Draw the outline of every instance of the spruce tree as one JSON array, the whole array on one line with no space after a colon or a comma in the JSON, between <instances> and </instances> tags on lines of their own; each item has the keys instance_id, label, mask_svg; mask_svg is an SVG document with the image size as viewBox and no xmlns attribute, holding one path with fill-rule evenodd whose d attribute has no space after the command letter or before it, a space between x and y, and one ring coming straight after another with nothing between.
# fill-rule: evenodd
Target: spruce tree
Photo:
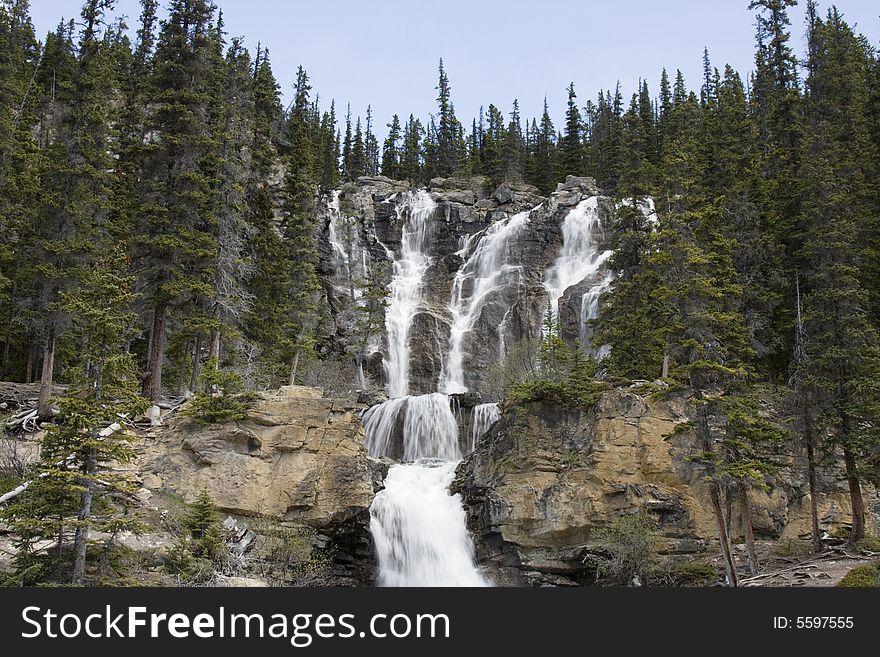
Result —
<instances>
[{"instance_id":1,"label":"spruce tree","mask_svg":"<svg viewBox=\"0 0 880 657\"><path fill-rule=\"evenodd\" d=\"M145 292L146 311L150 316L146 370L143 383L143 395L154 401L160 398L169 319L173 310L204 296L211 296L213 290L211 264L216 257L216 240L210 228L212 221L212 182L201 166L211 149L209 110L212 101L208 83L213 6L204 0L172 0L168 18L163 24L157 45L155 80L149 101L157 107L149 116L147 132L158 136L143 159L141 200L136 215L134 255L140 275L139 285Z\"/></svg>"},{"instance_id":2,"label":"spruce tree","mask_svg":"<svg viewBox=\"0 0 880 657\"><path fill-rule=\"evenodd\" d=\"M568 96L564 134L559 143L561 175L582 175L584 163L583 143L581 138L582 128L582 118L576 102L577 96L572 82L568 89Z\"/></svg>"},{"instance_id":3,"label":"spruce tree","mask_svg":"<svg viewBox=\"0 0 880 657\"><path fill-rule=\"evenodd\" d=\"M817 18L810 29L811 55L806 99L807 135L800 176L804 182L801 221L808 227L803 251L808 289L804 296L803 329L805 336L805 354L796 375L801 387L814 392L819 421L832 445L841 453L850 494L853 517L850 539L854 544L865 536L865 510L861 483L872 474L862 465L867 456L877 449L880 439L872 421L880 410L880 337L866 310L868 296L860 278L859 266L864 248L859 232L872 215L871 194L866 175L872 159L866 90L867 61L863 45L835 8L824 21Z\"/></svg>"},{"instance_id":4,"label":"spruce tree","mask_svg":"<svg viewBox=\"0 0 880 657\"><path fill-rule=\"evenodd\" d=\"M401 154L400 150L401 130L400 120L397 114L393 114L392 121L388 126L389 130L383 146L381 174L392 179L401 179Z\"/></svg>"}]
</instances>

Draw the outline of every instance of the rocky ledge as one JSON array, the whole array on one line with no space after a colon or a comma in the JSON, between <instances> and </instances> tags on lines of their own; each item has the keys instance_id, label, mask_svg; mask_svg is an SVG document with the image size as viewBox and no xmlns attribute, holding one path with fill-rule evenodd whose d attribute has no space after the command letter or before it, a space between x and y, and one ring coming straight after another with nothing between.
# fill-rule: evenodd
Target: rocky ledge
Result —
<instances>
[{"instance_id":1,"label":"rocky ledge","mask_svg":"<svg viewBox=\"0 0 880 657\"><path fill-rule=\"evenodd\" d=\"M381 483L380 465L367 457L359 414L363 407L345 400L322 398L320 390L289 386L258 400L243 421L207 426L179 415L145 441L138 465L145 488L155 492L172 492L191 502L205 489L223 512L246 516L261 516L314 529L319 546L330 548L336 576L357 583L370 583L374 576L373 556L369 533L369 509L377 479Z\"/></svg>"}]
</instances>

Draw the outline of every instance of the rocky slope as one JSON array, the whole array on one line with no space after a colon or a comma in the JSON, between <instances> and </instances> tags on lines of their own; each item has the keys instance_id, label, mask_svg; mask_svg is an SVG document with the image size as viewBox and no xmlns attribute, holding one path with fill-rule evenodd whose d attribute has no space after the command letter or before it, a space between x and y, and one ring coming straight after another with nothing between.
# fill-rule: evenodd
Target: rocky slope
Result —
<instances>
[{"instance_id":1,"label":"rocky slope","mask_svg":"<svg viewBox=\"0 0 880 657\"><path fill-rule=\"evenodd\" d=\"M524 585L589 583L593 575L588 554L593 533L620 515L644 509L655 515L666 543L665 552L682 555L718 550L711 545L717 532L707 492L699 470L688 459L687 434L672 435L677 425L687 420L687 403L681 399L656 403L625 389L607 392L592 411L578 411L540 402L509 409L458 470L453 489L462 494L478 549L478 557L498 583ZM771 480L770 490L750 493L754 528L758 539L792 539L809 532L808 500L798 467L794 467L778 480ZM823 530L838 528L850 520L847 490L834 473L826 473L821 482L820 517ZM876 528L880 503L873 492L867 508L873 508ZM733 522L734 537L741 536L737 521Z\"/></svg>"}]
</instances>

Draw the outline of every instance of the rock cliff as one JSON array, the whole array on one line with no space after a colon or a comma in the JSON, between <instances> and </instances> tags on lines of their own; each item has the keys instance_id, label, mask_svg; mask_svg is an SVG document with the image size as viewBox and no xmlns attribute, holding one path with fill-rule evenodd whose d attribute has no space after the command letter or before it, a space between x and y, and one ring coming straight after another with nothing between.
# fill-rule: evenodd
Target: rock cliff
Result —
<instances>
[{"instance_id":1,"label":"rock cliff","mask_svg":"<svg viewBox=\"0 0 880 657\"><path fill-rule=\"evenodd\" d=\"M374 480L383 477L375 471L377 464L367 457L359 414L362 407L347 401L322 398L320 390L290 387L265 396L254 405L246 419L236 423L204 425L179 415L145 441L138 465L145 488L155 491L170 491L191 502L205 489L223 512L249 516L265 516L315 529L320 544L330 546L337 572L362 583L372 580L372 550L369 537L369 507L374 494Z\"/></svg>"},{"instance_id":2,"label":"rock cliff","mask_svg":"<svg viewBox=\"0 0 880 657\"><path fill-rule=\"evenodd\" d=\"M492 192L485 177L433 179L426 190L435 205L428 224L430 265L424 277L426 289L411 330L410 393L418 394L436 391L448 349L451 320L450 305L454 279L465 263L468 250L490 225L529 210L528 227L509 243L507 257L512 268L509 276L482 308L463 346L468 359L464 383L469 390L479 391L487 369L499 360L505 346L539 335L548 300L542 277L558 256L562 242L561 226L568 213L584 199L601 195L592 178L569 177L549 198L539 196L536 187L507 183ZM323 203L320 272L334 322L337 350L351 353L359 336L355 309L362 291L355 289L366 277L388 290L391 279L393 258L401 252L402 232L407 219L409 185L382 177L365 177L347 185ZM590 281L566 291L560 302L560 316L566 338L577 339L581 297ZM376 382L383 383L382 359L387 347L385 336L376 335L365 366ZM600 196L599 209L602 225L609 225L614 212L609 200Z\"/></svg>"},{"instance_id":3,"label":"rock cliff","mask_svg":"<svg viewBox=\"0 0 880 657\"><path fill-rule=\"evenodd\" d=\"M665 552L687 555L711 549L717 528L700 470L688 461L688 436L674 433L676 426L688 420L686 400L655 402L624 389L606 392L593 410L579 411L539 402L505 410L500 420L460 467L452 489L462 494L477 545L478 558L498 584L570 584L591 581L593 574L588 554L593 533L620 515L644 509L655 515L666 543ZM798 466L789 459L793 466L778 480L771 480L769 490L751 492L753 524L758 539L793 539L810 531L808 499ZM821 480L820 518L823 530L831 530L849 522L849 501L844 483L830 471ZM737 521L733 523L734 537L741 535Z\"/></svg>"}]
</instances>

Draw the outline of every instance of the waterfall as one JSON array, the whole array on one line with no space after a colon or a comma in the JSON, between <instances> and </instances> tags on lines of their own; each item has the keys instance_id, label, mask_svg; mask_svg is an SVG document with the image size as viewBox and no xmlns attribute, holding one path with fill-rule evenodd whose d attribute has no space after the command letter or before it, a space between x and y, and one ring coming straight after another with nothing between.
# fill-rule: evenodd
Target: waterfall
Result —
<instances>
[{"instance_id":1,"label":"waterfall","mask_svg":"<svg viewBox=\"0 0 880 657\"><path fill-rule=\"evenodd\" d=\"M350 261L349 253L339 235L343 220L340 208L340 190L334 190L331 195L328 205L329 214L328 231L328 240L334 252L334 260L338 272L340 267L347 268Z\"/></svg>"},{"instance_id":2,"label":"waterfall","mask_svg":"<svg viewBox=\"0 0 880 657\"><path fill-rule=\"evenodd\" d=\"M447 394L409 395L410 346L409 336L415 317L423 309L425 276L432 262L428 254L429 226L436 204L426 190L407 194L396 208L398 220L403 223L400 254L389 253L393 263L392 278L386 314L387 351L383 363L391 399L368 409L363 415L367 450L371 456L396 458L402 461L390 467L382 489L375 497L370 509L370 528L376 549L379 571L378 584L382 586L486 586L474 563L474 546L467 530L465 513L460 495L450 495L449 488L461 457L458 424Z\"/></svg>"},{"instance_id":3,"label":"waterfall","mask_svg":"<svg viewBox=\"0 0 880 657\"><path fill-rule=\"evenodd\" d=\"M410 462L425 458L440 459L446 461L458 461L461 457L459 445L458 424L450 406L450 399L439 392L426 395L399 397L369 408L363 415L368 453L375 457L388 456L395 453L394 439L395 430L402 434L402 461Z\"/></svg>"},{"instance_id":4,"label":"waterfall","mask_svg":"<svg viewBox=\"0 0 880 657\"><path fill-rule=\"evenodd\" d=\"M465 354L464 339L478 321L484 307L491 299L494 293L510 285L512 276L521 272L521 267L509 263L509 244L527 227L530 210L497 222L488 228L456 275L453 284L449 311L452 319L447 355L440 378L440 389L448 394L465 392L463 364ZM470 249L471 239L459 253L463 258Z\"/></svg>"},{"instance_id":5,"label":"waterfall","mask_svg":"<svg viewBox=\"0 0 880 657\"><path fill-rule=\"evenodd\" d=\"M500 408L498 403L486 403L474 407L472 411L471 426L471 431L469 443L469 451L473 451L476 445L488 431L492 425L500 419Z\"/></svg>"},{"instance_id":6,"label":"waterfall","mask_svg":"<svg viewBox=\"0 0 880 657\"><path fill-rule=\"evenodd\" d=\"M486 586L474 564L474 547L466 527L466 518L460 495L450 495L448 490L460 458L458 423L451 409L449 396L438 393L395 398L366 410L363 417L368 452L374 456L388 456L402 451L402 462L391 466L384 483L384 489L377 494L370 508L370 529L375 543L379 568L379 586ZM403 445L396 445L398 438Z\"/></svg>"},{"instance_id":7,"label":"waterfall","mask_svg":"<svg viewBox=\"0 0 880 657\"><path fill-rule=\"evenodd\" d=\"M448 488L454 477L456 462L425 459L409 464L392 465L385 480L385 488L377 494L371 506L370 528L375 543L379 567L379 586L482 586L486 585L474 566L474 547L467 530L465 514L459 495L449 495Z\"/></svg>"},{"instance_id":8,"label":"waterfall","mask_svg":"<svg viewBox=\"0 0 880 657\"><path fill-rule=\"evenodd\" d=\"M429 231L429 222L437 205L426 190L406 194L405 202L396 206L398 220L403 223L400 255L394 258L389 301L386 311L387 353L383 361L390 397L405 397L409 391L409 362L410 356L409 335L413 322L423 305L424 278L432 259L426 254Z\"/></svg>"},{"instance_id":9,"label":"waterfall","mask_svg":"<svg viewBox=\"0 0 880 657\"><path fill-rule=\"evenodd\" d=\"M592 356L601 361L609 352L610 348L606 345L594 349L591 343L593 332L589 322L599 317L599 303L602 295L610 289L613 281L613 276L611 272L607 272L604 278L583 294L581 301L581 308L579 326L579 339L582 350L586 356Z\"/></svg>"},{"instance_id":10,"label":"waterfall","mask_svg":"<svg viewBox=\"0 0 880 657\"><path fill-rule=\"evenodd\" d=\"M544 276L544 286L548 294L552 314L556 320L559 316L559 301L569 288L597 275L612 253L610 250L600 251L600 244L602 237L601 219L598 210L599 197L591 197L584 200L569 212L562 225L563 244L559 256ZM588 322L597 316L599 298L610 283L606 275L604 280L592 286L588 292L583 295L580 316L580 337L583 343L589 329Z\"/></svg>"}]
</instances>

